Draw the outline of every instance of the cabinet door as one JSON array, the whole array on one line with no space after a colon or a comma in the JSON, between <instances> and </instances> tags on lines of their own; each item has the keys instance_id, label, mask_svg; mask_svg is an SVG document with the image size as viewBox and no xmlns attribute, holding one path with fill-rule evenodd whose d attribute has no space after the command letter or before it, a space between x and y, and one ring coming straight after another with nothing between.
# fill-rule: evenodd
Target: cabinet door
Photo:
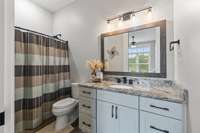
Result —
<instances>
[{"instance_id":1,"label":"cabinet door","mask_svg":"<svg viewBox=\"0 0 200 133\"><path fill-rule=\"evenodd\" d=\"M119 106L118 105L119 109L119 127L120 133L139 133L139 114L138 110L133 109L125 107Z\"/></svg>"},{"instance_id":2,"label":"cabinet door","mask_svg":"<svg viewBox=\"0 0 200 133\"><path fill-rule=\"evenodd\" d=\"M105 102L101 101L97 101L97 133L119 133L119 122L116 118L115 120L115 106L112 104Z\"/></svg>"},{"instance_id":3,"label":"cabinet door","mask_svg":"<svg viewBox=\"0 0 200 133\"><path fill-rule=\"evenodd\" d=\"M183 133L183 125L181 121L174 119L173 119L163 116L153 114L141 111L140 116L141 114L140 119L140 133Z\"/></svg>"}]
</instances>

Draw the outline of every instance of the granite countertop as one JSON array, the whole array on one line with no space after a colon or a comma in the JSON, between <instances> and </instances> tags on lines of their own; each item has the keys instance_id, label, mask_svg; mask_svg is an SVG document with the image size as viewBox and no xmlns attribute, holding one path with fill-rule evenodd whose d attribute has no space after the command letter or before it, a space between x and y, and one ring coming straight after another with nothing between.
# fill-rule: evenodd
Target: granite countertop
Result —
<instances>
[{"instance_id":1,"label":"granite countertop","mask_svg":"<svg viewBox=\"0 0 200 133\"><path fill-rule=\"evenodd\" d=\"M157 85L142 85L138 84L130 85L124 85L129 87L127 87L122 88L121 86L120 88L112 87L112 85L121 85L123 84L118 84L114 82L108 81L103 81L100 83L85 82L78 84L83 87L87 87L93 89L105 90L110 91L127 94L132 95L134 95L146 97L172 102L179 103L187 103L187 97L188 95L187 90L183 89L182 89L178 86L173 84L171 85L165 85L161 84Z\"/></svg>"}]
</instances>

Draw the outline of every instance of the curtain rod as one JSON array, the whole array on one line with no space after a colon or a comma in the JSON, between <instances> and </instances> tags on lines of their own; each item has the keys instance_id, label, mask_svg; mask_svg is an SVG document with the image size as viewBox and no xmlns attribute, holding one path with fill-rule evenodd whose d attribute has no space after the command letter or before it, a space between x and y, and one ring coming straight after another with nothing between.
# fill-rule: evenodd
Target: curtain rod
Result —
<instances>
[{"instance_id":1,"label":"curtain rod","mask_svg":"<svg viewBox=\"0 0 200 133\"><path fill-rule=\"evenodd\" d=\"M16 26L15 25L15 29L18 29L30 32L36 34L44 36L50 38L60 41L68 43L66 42L69 42L61 39L54 38L53 36L52 36L42 33L35 31L24 28L23 28Z\"/></svg>"}]
</instances>

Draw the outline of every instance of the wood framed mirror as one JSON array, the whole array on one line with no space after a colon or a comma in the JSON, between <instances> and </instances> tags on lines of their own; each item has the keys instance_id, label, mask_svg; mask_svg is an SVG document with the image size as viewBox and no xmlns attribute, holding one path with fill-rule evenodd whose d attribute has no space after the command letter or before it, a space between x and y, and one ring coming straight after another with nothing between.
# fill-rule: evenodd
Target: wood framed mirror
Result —
<instances>
[{"instance_id":1,"label":"wood framed mirror","mask_svg":"<svg viewBox=\"0 0 200 133\"><path fill-rule=\"evenodd\" d=\"M159 21L139 26L121 30L105 33L101 34L101 59L104 64L104 71L103 69L104 74L111 75L131 76L138 77L151 77L166 78L167 73L166 60L166 20L161 20L163 21Z\"/></svg>"}]
</instances>

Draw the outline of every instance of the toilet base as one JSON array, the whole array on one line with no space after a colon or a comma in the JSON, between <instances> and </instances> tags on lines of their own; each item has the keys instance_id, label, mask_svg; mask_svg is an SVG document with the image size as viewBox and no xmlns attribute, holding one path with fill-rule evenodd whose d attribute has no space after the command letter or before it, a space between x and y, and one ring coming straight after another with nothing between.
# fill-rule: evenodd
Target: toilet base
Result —
<instances>
[{"instance_id":1,"label":"toilet base","mask_svg":"<svg viewBox=\"0 0 200 133\"><path fill-rule=\"evenodd\" d=\"M59 131L65 128L69 125L68 122L68 116L66 115L62 116L60 116L56 118L55 130L58 131Z\"/></svg>"}]
</instances>

